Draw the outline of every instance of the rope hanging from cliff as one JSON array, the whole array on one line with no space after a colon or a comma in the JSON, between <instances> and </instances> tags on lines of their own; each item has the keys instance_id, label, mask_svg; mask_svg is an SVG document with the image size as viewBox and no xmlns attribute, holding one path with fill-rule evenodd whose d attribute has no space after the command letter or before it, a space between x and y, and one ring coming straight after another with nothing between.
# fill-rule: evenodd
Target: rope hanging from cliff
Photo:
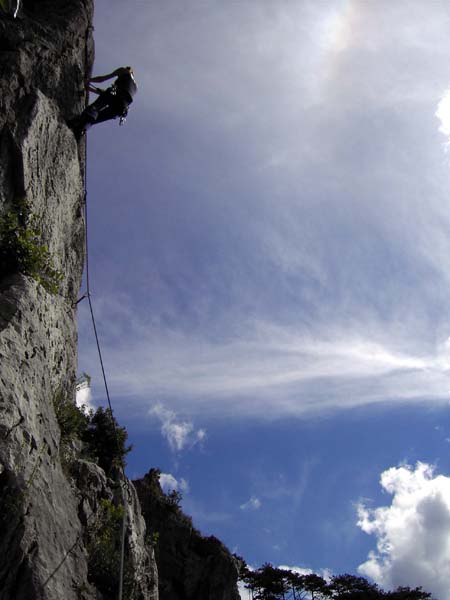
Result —
<instances>
[{"instance_id":1,"label":"rope hanging from cliff","mask_svg":"<svg viewBox=\"0 0 450 600\"><path fill-rule=\"evenodd\" d=\"M86 276L86 293L80 298L78 302L87 297L88 299L91 317L102 372L111 419L118 451L120 457L120 446L116 424L114 419L112 406L109 391L96 324L90 292L89 264L88 243L87 186L87 137L85 140L85 158L84 197L83 201L84 207L85 231L85 254ZM118 600L122 600L123 593L125 543L127 512L125 507L128 502L130 493L125 472L123 457L121 455L121 462L120 467L123 479L122 493L124 510L123 515L121 533L121 543L119 573L119 581ZM45 588L61 568L70 555L81 541L84 536L80 533L73 544L66 552L60 562L51 573L43 584ZM87 518L88 523L96 513L93 510Z\"/></svg>"},{"instance_id":2,"label":"rope hanging from cliff","mask_svg":"<svg viewBox=\"0 0 450 600\"><path fill-rule=\"evenodd\" d=\"M127 513L126 507L129 496L129 492L127 480L125 473L124 461L120 451L120 444L109 391L108 385L96 323L90 291L89 256L88 247L88 217L87 194L87 134L85 134L85 163L84 186L84 209L85 231L85 253L86 275L86 295L88 301L96 344L104 383L105 390L116 442L118 453L120 457L120 468L122 473L123 481L122 496L123 494L123 516L121 534L121 544L119 574L119 583L118 600L122 600L123 590L125 543Z\"/></svg>"},{"instance_id":3,"label":"rope hanging from cliff","mask_svg":"<svg viewBox=\"0 0 450 600\"><path fill-rule=\"evenodd\" d=\"M90 291L89 255L88 248L88 221L87 198L87 134L85 134L85 144L84 148L85 154L84 193L83 201L85 230L85 261L86 283L86 293L75 303L77 304L87 297L89 306L91 317L97 348L106 394L109 410L119 457L120 457L120 468L123 480L122 493L124 511L123 515L121 535L121 544L119 574L119 581L118 600L122 600L123 592L125 541L127 514L126 507L130 499L130 492L127 479L125 473L125 467L123 457L120 451L120 443L109 392L107 379L103 361L101 347L98 334ZM58 565L50 574L42 586L46 587L63 565L67 559L77 546L82 540L83 534L79 533L73 545L68 549ZM88 35L93 26L88 26L86 36L86 69L88 64ZM87 518L87 523L95 514L94 510ZM86 101L86 107L88 104L89 94L87 92Z\"/></svg>"}]
</instances>

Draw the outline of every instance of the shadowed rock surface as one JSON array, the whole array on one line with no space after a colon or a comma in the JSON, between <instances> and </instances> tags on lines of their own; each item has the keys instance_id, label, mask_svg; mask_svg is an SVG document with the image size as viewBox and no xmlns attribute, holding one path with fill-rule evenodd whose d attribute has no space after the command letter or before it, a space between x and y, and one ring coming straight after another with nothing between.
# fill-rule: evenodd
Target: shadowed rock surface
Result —
<instances>
[{"instance_id":1,"label":"shadowed rock surface","mask_svg":"<svg viewBox=\"0 0 450 600\"><path fill-rule=\"evenodd\" d=\"M171 498L163 493L159 484L159 470L151 469L143 479L134 481L146 523L149 536L154 538L156 557L158 568L160 597L165 600L239 600L240 596L237 589L238 571L236 561L226 547L214 536L204 537L194 528L190 517L186 516Z\"/></svg>"},{"instance_id":2,"label":"shadowed rock surface","mask_svg":"<svg viewBox=\"0 0 450 600\"><path fill-rule=\"evenodd\" d=\"M26 198L40 233L40 242L47 247L54 267L62 276L59 292L51 295L32 277L3 269L0 275L0 503L0 600L73 600L103 598L88 581L88 557L89 525L95 520L101 500L114 500L117 491L96 464L79 461L72 464L73 478L63 471L60 458L60 432L52 402L59 394L74 401L77 360L77 343L75 302L79 292L84 260L83 182L84 150L66 124L66 120L81 112L85 103L84 81L90 75L93 58L92 21L92 0L26 0L17 20L0 12L0 218L17 210L18 202ZM145 526L135 492L131 488L130 495L127 544L128 558L138 583L134 597L144 600L157 599L157 576L152 550L144 548Z\"/></svg>"}]
</instances>

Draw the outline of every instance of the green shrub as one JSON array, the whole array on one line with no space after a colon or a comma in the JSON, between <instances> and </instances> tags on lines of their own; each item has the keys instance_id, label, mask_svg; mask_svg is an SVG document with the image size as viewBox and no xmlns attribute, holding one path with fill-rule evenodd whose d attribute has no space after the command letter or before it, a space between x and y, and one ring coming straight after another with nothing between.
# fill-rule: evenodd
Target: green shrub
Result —
<instances>
[{"instance_id":1,"label":"green shrub","mask_svg":"<svg viewBox=\"0 0 450 600\"><path fill-rule=\"evenodd\" d=\"M31 214L31 208L26 199L16 199L13 209L0 217L0 274L7 275L19 272L36 280L48 293L58 294L63 277L62 273L55 269L52 263L52 258L47 247L42 242L42 237L36 216Z\"/></svg>"},{"instance_id":2,"label":"green shrub","mask_svg":"<svg viewBox=\"0 0 450 600\"><path fill-rule=\"evenodd\" d=\"M102 594L106 598L116 598L119 587L119 581L121 550L121 541L122 523L124 515L124 506L116 506L109 500L103 499L100 503L100 508L95 521L91 526L88 533L89 539L87 546L88 556L88 579ZM133 600L135 596L135 578L134 569L125 555L124 569L123 596L124 600Z\"/></svg>"},{"instance_id":3,"label":"green shrub","mask_svg":"<svg viewBox=\"0 0 450 600\"><path fill-rule=\"evenodd\" d=\"M170 492L165 495L165 501L167 505L168 506L174 509L180 509L181 507L182 493L176 490L171 490Z\"/></svg>"},{"instance_id":4,"label":"green shrub","mask_svg":"<svg viewBox=\"0 0 450 600\"><path fill-rule=\"evenodd\" d=\"M77 458L84 458L98 464L108 475L112 475L113 468L124 466L124 457L131 450L131 446L126 447L127 433L125 428L119 426L109 409L98 408L95 412L81 408L59 391L54 398L55 413L61 431L60 458L64 470L70 477L73 461ZM89 525L87 533L88 567L88 579L101 593L104 598L116 598L119 585L119 578L122 522L124 514L124 506L116 506L109 500L102 499L95 520ZM125 560L123 591L123 600L134 600L136 587L134 570L130 562ZM77 451L75 441L80 442ZM85 374L84 378L90 380Z\"/></svg>"},{"instance_id":5,"label":"green shrub","mask_svg":"<svg viewBox=\"0 0 450 600\"><path fill-rule=\"evenodd\" d=\"M53 401L56 416L61 432L61 438L64 443L69 443L75 440L81 440L84 436L89 424L90 416L85 409L79 407L71 400L65 397L61 391L58 391Z\"/></svg>"},{"instance_id":6,"label":"green shrub","mask_svg":"<svg viewBox=\"0 0 450 600\"><path fill-rule=\"evenodd\" d=\"M53 402L56 416L61 432L60 455L62 465L66 473L70 475L71 465L76 457L73 441L81 441L81 448L77 456L97 463L109 477L115 468L120 468L125 465L125 457L132 449L131 445L126 445L128 434L125 428L118 425L110 410L101 407L94 411L87 411L84 407L80 408L70 399L64 396L63 392L56 392Z\"/></svg>"},{"instance_id":7,"label":"green shrub","mask_svg":"<svg viewBox=\"0 0 450 600\"><path fill-rule=\"evenodd\" d=\"M71 478L72 472L72 467L76 458L85 454L76 451L74 443L76 441L81 442L87 430L90 418L90 414L83 408L79 408L74 401L66 397L62 391L58 391L55 395L53 402L56 417L61 433L59 453L62 468L67 477Z\"/></svg>"},{"instance_id":8,"label":"green shrub","mask_svg":"<svg viewBox=\"0 0 450 600\"><path fill-rule=\"evenodd\" d=\"M108 598L116 597L119 584L119 573L121 542L121 532L124 510L122 506L115 507L110 500L101 500L99 512L95 521L89 530L88 555L88 580Z\"/></svg>"},{"instance_id":9,"label":"green shrub","mask_svg":"<svg viewBox=\"0 0 450 600\"><path fill-rule=\"evenodd\" d=\"M104 409L100 407L95 413L91 415L87 429L82 438L87 445L89 454L101 468L103 468L106 474L110 475L112 470L125 465L125 457L132 449L132 445L126 446L128 434L125 428L118 426L117 422L113 416L110 409Z\"/></svg>"},{"instance_id":10,"label":"green shrub","mask_svg":"<svg viewBox=\"0 0 450 600\"><path fill-rule=\"evenodd\" d=\"M147 544L154 548L154 549L158 547L159 542L160 538L160 535L158 531L156 531L149 534L147 536Z\"/></svg>"}]
</instances>

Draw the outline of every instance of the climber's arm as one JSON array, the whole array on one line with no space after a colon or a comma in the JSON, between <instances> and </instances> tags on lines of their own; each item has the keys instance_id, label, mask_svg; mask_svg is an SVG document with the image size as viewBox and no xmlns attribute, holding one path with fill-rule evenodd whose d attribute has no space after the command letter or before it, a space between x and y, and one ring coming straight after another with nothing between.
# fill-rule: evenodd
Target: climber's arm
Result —
<instances>
[{"instance_id":1,"label":"climber's arm","mask_svg":"<svg viewBox=\"0 0 450 600\"><path fill-rule=\"evenodd\" d=\"M89 83L87 88L89 92L92 92L98 95L105 91L104 90L100 88L94 86Z\"/></svg>"},{"instance_id":2,"label":"climber's arm","mask_svg":"<svg viewBox=\"0 0 450 600\"><path fill-rule=\"evenodd\" d=\"M94 78L90 78L89 82L99 83L115 77L117 77L123 73L126 69L122 67L120 67L111 73L106 75L93 77Z\"/></svg>"},{"instance_id":3,"label":"climber's arm","mask_svg":"<svg viewBox=\"0 0 450 600\"><path fill-rule=\"evenodd\" d=\"M102 76L99 76L93 77L89 79L89 82L99 83L107 80L112 78L116 76L115 73L115 72Z\"/></svg>"}]
</instances>

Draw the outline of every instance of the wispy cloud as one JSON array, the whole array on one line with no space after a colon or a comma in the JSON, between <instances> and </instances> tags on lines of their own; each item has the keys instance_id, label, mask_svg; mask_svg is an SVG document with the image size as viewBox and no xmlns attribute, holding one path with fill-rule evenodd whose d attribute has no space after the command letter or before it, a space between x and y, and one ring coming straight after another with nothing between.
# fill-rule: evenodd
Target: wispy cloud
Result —
<instances>
[{"instance_id":1,"label":"wispy cloud","mask_svg":"<svg viewBox=\"0 0 450 600\"><path fill-rule=\"evenodd\" d=\"M193 423L189 421L184 421L179 419L174 411L168 409L160 403L158 403L150 409L148 414L159 419L161 423L161 432L168 442L171 450L179 452L187 448L191 448L198 443L202 443L206 436L206 431L202 429L195 430Z\"/></svg>"},{"instance_id":2,"label":"wispy cloud","mask_svg":"<svg viewBox=\"0 0 450 600\"><path fill-rule=\"evenodd\" d=\"M296 415L360 406L378 402L447 402L450 397L449 390L450 354L446 339L432 347L423 346L403 330L383 330L381 325L368 320L364 323L353 322L348 331L336 327L323 331L310 331L255 321L244 323L241 334L215 340L203 339L188 332L140 327L134 339L127 339L124 330L119 352L113 344L109 350L109 359L114 366L112 380L117 393L128 398L139 412L149 397L167 398L172 409L158 403L150 409L150 414L161 420L163 433L173 449L180 450L205 436L204 429L195 429L191 420L179 420L174 411L178 407L192 414L216 415L233 413L237 415L269 417Z\"/></svg>"},{"instance_id":3,"label":"wispy cloud","mask_svg":"<svg viewBox=\"0 0 450 600\"><path fill-rule=\"evenodd\" d=\"M387 590L401 585L420 586L442 600L450 599L450 477L435 474L434 469L431 465L419 462L414 468L407 465L390 468L381 474L381 485L384 491L393 496L391 505L372 509L360 504L358 525L365 532L377 538L377 549L369 554L368 560L358 568L363 575L369 576Z\"/></svg>"},{"instance_id":4,"label":"wispy cloud","mask_svg":"<svg viewBox=\"0 0 450 600\"><path fill-rule=\"evenodd\" d=\"M240 505L240 509L244 511L253 511L258 510L261 508L262 504L261 500L255 496L251 496L248 501Z\"/></svg>"},{"instance_id":5,"label":"wispy cloud","mask_svg":"<svg viewBox=\"0 0 450 600\"><path fill-rule=\"evenodd\" d=\"M195 425L211 419L258 419L299 418L378 403L448 403L450 384L448 299L450 295L450 184L448 158L441 147L450 135L448 38L448 8L445 2L425 3L421 0L298 2L202 2L194 4L150 2L131 13L125 4L111 12L109 0L97 0L97 71L108 72L130 55L139 81L139 92L121 136L121 147L134 149L117 154L116 128L99 126L90 140L95 167L89 180L92 205L93 297L111 393L131 421L151 414L173 452L181 452L205 439L205 430ZM391 513L367 513L360 523L380 539L396 540L388 518L401 498L423 519L427 510L396 482ZM80 303L80 365L92 374L94 401L101 402L103 393L86 307ZM378 549L364 567L394 580L400 561ZM196 507L202 522L219 522L233 517ZM268 507L273 497L254 484L242 501L254 493ZM109 42L122 34L124 18L133 33L120 47ZM424 490L438 477L410 470ZM306 475L291 498L296 510L303 497ZM405 514L397 521L400 543L408 533ZM412 518L412 529L422 544L426 536ZM291 486L274 485L272 494L285 494ZM438 514L439 494L426 496ZM425 547L420 558L408 557L420 570ZM123 172L129 175L124 197Z\"/></svg>"},{"instance_id":6,"label":"wispy cloud","mask_svg":"<svg viewBox=\"0 0 450 600\"><path fill-rule=\"evenodd\" d=\"M149 399L160 398L168 406L189 415L272 417L307 414L381 402L447 402L448 392L448 298L450 294L449 179L441 144L448 131L448 56L442 51L448 28L444 5L435 4L432 11L418 2L374 5L359 2L299 3L293 0L285 3L201 4L187 13L179 7L150 3L133 22L137 34L127 49L142 62L135 65L140 84L139 98L152 98L151 102L136 99L130 119L136 150L130 167L152 175L144 190L138 179L128 182L139 213L138 221L117 198L115 208L135 233L127 238L125 250L102 260L97 272L107 291L95 299L114 391L133 405L136 413L147 411ZM120 61L121 50L108 51L110 37L123 28L119 10L108 19L107 58ZM177 429L176 421L164 432L174 448L190 435L188 420ZM98 199L102 218L99 236L108 230L111 199L104 193ZM120 271L121 288L108 291ZM173 161L173 147L185 149ZM90 365L95 363L87 351L82 358ZM152 126L152 136L139 135ZM144 37L149 50L141 51Z\"/></svg>"}]
</instances>

